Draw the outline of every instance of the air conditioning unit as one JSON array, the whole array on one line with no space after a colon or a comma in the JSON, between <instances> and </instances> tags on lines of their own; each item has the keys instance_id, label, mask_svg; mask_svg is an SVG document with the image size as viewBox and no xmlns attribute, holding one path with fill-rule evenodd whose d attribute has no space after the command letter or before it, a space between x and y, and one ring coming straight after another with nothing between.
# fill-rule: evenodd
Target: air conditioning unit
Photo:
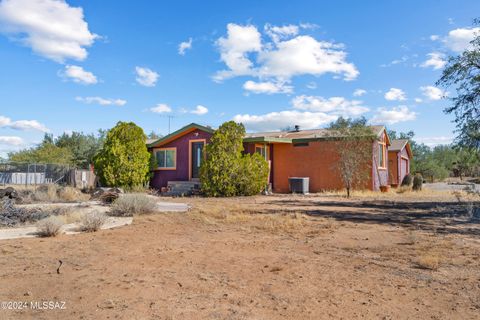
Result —
<instances>
[{"instance_id":1,"label":"air conditioning unit","mask_svg":"<svg viewBox=\"0 0 480 320\"><path fill-rule=\"evenodd\" d=\"M289 187L291 192L293 193L297 193L308 194L309 192L309 177L289 177Z\"/></svg>"}]
</instances>

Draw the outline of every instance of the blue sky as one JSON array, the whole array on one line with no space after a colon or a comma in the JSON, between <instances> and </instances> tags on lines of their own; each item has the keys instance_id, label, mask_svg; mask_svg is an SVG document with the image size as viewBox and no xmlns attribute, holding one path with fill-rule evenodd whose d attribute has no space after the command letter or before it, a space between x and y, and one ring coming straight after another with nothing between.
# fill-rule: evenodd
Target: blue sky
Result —
<instances>
[{"instance_id":1,"label":"blue sky","mask_svg":"<svg viewBox=\"0 0 480 320\"><path fill-rule=\"evenodd\" d=\"M441 112L450 103L441 97L448 93L434 87L446 58L463 50L477 29L472 29L472 21L480 10L479 1L204 1L76 1L46 0L0 0L0 155L39 143L45 131L56 135L72 131L94 132L99 128L111 128L118 121L133 121L149 132L168 133L168 116L172 116L172 131L191 122L214 126L231 119L244 122L248 130L275 130L298 124L303 128L321 127L341 115L353 117L364 115L373 123L380 123L399 131L414 130L418 139L430 145L450 142L453 136L452 117Z\"/></svg>"}]
</instances>

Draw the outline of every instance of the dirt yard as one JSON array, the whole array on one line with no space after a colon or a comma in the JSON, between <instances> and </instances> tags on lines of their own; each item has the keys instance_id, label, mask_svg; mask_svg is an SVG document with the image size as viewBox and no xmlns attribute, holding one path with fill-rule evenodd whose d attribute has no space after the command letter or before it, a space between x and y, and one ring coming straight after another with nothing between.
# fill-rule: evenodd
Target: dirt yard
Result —
<instances>
[{"instance_id":1,"label":"dirt yard","mask_svg":"<svg viewBox=\"0 0 480 320\"><path fill-rule=\"evenodd\" d=\"M46 301L65 302L65 309L47 310L33 310L28 306L22 310L0 310L0 319L326 319L331 318L358 319L478 319L480 314L480 223L467 217L473 206L456 195L436 193L421 197L402 195L370 197L362 196L349 200L336 196L264 196L228 199L178 198L166 201L191 203L193 209L187 213L169 213L135 216L132 225L116 229L54 238L7 240L0 242L0 296L2 301L42 302ZM59 260L63 262L58 274Z\"/></svg>"}]
</instances>

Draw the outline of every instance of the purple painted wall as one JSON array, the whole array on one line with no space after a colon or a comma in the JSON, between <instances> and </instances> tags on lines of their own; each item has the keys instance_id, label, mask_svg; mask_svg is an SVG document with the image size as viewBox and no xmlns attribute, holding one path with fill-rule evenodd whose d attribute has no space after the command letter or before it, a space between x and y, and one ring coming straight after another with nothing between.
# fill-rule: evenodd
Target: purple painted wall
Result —
<instances>
[{"instance_id":1,"label":"purple painted wall","mask_svg":"<svg viewBox=\"0 0 480 320\"><path fill-rule=\"evenodd\" d=\"M197 129L180 136L176 139L158 147L159 148L166 148L175 147L177 148L176 157L176 170L155 170L154 175L150 182L150 186L153 188L159 189L167 186L168 181L189 181L189 169L190 171L189 154L190 140L206 139L207 144L210 141L211 133L205 132Z\"/></svg>"}]
</instances>

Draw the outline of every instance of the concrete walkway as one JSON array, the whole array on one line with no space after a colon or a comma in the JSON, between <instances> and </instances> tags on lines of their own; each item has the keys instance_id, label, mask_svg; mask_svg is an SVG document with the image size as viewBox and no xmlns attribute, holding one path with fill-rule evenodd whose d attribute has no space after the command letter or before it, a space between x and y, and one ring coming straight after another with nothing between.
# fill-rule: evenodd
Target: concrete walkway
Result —
<instances>
[{"instance_id":1,"label":"concrete walkway","mask_svg":"<svg viewBox=\"0 0 480 320\"><path fill-rule=\"evenodd\" d=\"M37 226L23 226L25 227L8 228L0 229L0 240L38 237L37 232ZM178 203L159 201L157 204L157 208L158 212L186 212L190 209L189 205L182 203ZM134 218L130 217L108 217L101 229L111 229L131 224ZM75 223L67 224L62 227L63 233L68 235L81 233L83 231L79 231L79 225ZM109 208L102 205L97 201L91 201L87 203L92 206L88 208L87 211L95 211L107 212ZM73 206L79 206L79 203L54 203L50 204L40 204L45 207ZM22 205L20 206L26 208L31 207L38 207L39 204L30 204L28 205Z\"/></svg>"},{"instance_id":2,"label":"concrete walkway","mask_svg":"<svg viewBox=\"0 0 480 320\"><path fill-rule=\"evenodd\" d=\"M37 226L29 226L27 227L12 228L4 229L0 229L0 240L14 239L21 238L29 238L38 237L37 232ZM108 217L101 229L110 229L119 227L131 224L134 218L131 217ZM79 229L79 225L75 223L63 225L62 228L62 233L68 235L82 233Z\"/></svg>"}]
</instances>

